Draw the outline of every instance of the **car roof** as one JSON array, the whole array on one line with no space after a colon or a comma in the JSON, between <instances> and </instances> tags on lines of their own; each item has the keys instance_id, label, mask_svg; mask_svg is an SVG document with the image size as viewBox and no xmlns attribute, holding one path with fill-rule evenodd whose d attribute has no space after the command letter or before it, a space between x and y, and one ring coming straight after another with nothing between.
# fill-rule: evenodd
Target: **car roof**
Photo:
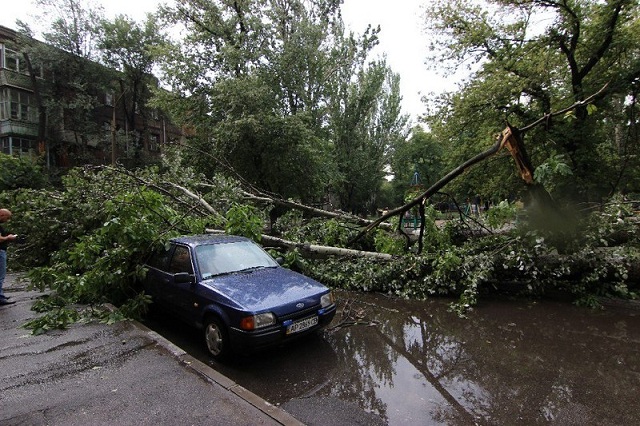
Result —
<instances>
[{"instance_id":1,"label":"car roof","mask_svg":"<svg viewBox=\"0 0 640 426\"><path fill-rule=\"evenodd\" d=\"M187 245L194 247L202 245L218 244L235 242L242 241L251 241L250 239L245 237L233 235L219 234L204 234L200 235L182 236L171 239L171 241L177 243Z\"/></svg>"}]
</instances>

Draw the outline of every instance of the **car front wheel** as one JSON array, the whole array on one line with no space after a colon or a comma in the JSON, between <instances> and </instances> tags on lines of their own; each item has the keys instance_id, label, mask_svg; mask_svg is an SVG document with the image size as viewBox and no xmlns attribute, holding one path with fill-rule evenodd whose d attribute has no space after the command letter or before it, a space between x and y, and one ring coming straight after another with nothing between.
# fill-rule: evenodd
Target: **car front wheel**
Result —
<instances>
[{"instance_id":1,"label":"car front wheel","mask_svg":"<svg viewBox=\"0 0 640 426\"><path fill-rule=\"evenodd\" d=\"M222 360L227 356L230 350L229 347L229 341L226 329L221 321L216 318L210 318L205 322L204 334L205 342L209 353L215 360Z\"/></svg>"}]
</instances>

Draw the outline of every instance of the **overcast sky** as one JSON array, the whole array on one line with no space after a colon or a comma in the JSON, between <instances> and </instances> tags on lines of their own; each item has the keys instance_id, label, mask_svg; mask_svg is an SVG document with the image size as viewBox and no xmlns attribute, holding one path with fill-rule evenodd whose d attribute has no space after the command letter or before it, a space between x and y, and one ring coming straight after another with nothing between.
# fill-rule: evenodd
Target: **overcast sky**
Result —
<instances>
[{"instance_id":1,"label":"overcast sky","mask_svg":"<svg viewBox=\"0 0 640 426\"><path fill-rule=\"evenodd\" d=\"M403 0L399 1L379 0L344 0L343 9L343 18L347 26L356 33L362 33L369 24L381 26L380 45L375 52L376 55L386 54L389 66L401 76L401 88L404 112L410 114L414 122L419 115L425 111L420 99L422 95L453 88L453 83L448 83L433 72L429 72L424 64L424 58L427 52L427 40L422 31L423 23L423 5L430 0ZM163 0L96 0L97 3L102 4L107 15L125 14L136 20L144 19L145 13L154 11ZM19 19L32 24L33 0L3 0L2 14L0 12L0 25L15 29L15 20Z\"/></svg>"}]
</instances>

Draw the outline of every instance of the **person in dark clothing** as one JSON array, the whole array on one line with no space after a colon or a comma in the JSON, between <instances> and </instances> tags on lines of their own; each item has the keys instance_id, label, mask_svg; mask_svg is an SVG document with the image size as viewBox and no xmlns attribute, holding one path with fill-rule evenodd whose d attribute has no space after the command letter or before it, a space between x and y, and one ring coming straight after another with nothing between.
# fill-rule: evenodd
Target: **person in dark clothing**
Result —
<instances>
[{"instance_id":1,"label":"person in dark clothing","mask_svg":"<svg viewBox=\"0 0 640 426\"><path fill-rule=\"evenodd\" d=\"M7 305L15 303L14 301L8 301L9 298L4 295L3 286L6 274L7 264L7 250L8 242L16 241L16 235L7 232L2 225L11 219L12 213L7 209L0 209L0 305Z\"/></svg>"}]
</instances>

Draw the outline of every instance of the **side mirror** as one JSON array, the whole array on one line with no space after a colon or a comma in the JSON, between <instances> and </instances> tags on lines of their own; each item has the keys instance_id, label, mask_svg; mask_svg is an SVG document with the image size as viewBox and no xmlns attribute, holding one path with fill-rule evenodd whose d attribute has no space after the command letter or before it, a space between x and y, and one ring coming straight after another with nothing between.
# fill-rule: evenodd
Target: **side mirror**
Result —
<instances>
[{"instance_id":1,"label":"side mirror","mask_svg":"<svg viewBox=\"0 0 640 426\"><path fill-rule=\"evenodd\" d=\"M284 263L284 258L280 256L279 255L276 259L275 257L276 262L280 265L282 266Z\"/></svg>"},{"instance_id":2,"label":"side mirror","mask_svg":"<svg viewBox=\"0 0 640 426\"><path fill-rule=\"evenodd\" d=\"M174 281L177 283L195 283L195 276L186 272L181 272L179 273L174 274Z\"/></svg>"}]
</instances>

